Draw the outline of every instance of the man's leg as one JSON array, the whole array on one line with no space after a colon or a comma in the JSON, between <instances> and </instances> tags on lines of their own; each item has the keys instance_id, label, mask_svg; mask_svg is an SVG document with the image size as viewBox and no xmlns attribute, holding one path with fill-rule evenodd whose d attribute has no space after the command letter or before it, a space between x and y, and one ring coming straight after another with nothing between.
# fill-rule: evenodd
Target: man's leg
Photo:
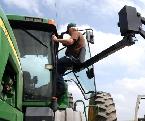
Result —
<instances>
[{"instance_id":1,"label":"man's leg","mask_svg":"<svg viewBox=\"0 0 145 121\"><path fill-rule=\"evenodd\" d=\"M73 63L70 58L69 58L65 56L66 57L63 57L58 60L57 67L57 74L58 72L57 79L57 96L58 98L62 96L65 92L66 88L63 77L64 73L66 72L68 67L72 67L73 65Z\"/></svg>"},{"instance_id":2,"label":"man's leg","mask_svg":"<svg viewBox=\"0 0 145 121\"><path fill-rule=\"evenodd\" d=\"M63 75L67 70L68 68L73 66L73 61L68 57L65 56L63 57L58 60L57 67L57 71L59 75Z\"/></svg>"}]
</instances>

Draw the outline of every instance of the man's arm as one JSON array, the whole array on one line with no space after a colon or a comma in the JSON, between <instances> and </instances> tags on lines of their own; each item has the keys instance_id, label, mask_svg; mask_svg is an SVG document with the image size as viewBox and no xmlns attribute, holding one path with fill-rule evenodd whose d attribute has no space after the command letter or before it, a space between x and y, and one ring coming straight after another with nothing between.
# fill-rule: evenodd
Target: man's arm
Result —
<instances>
[{"instance_id":1,"label":"man's arm","mask_svg":"<svg viewBox=\"0 0 145 121\"><path fill-rule=\"evenodd\" d=\"M64 45L72 45L74 42L73 38L70 37L69 39L59 39L54 35L52 35L52 39L53 41L62 43Z\"/></svg>"},{"instance_id":2,"label":"man's arm","mask_svg":"<svg viewBox=\"0 0 145 121\"><path fill-rule=\"evenodd\" d=\"M76 41L78 40L79 36L79 34L76 28L72 27L69 29L69 31L71 34L70 38L66 39L63 39L59 38L61 39L57 38L54 34L52 37L52 39L53 41L62 43L64 45L71 45Z\"/></svg>"}]
</instances>

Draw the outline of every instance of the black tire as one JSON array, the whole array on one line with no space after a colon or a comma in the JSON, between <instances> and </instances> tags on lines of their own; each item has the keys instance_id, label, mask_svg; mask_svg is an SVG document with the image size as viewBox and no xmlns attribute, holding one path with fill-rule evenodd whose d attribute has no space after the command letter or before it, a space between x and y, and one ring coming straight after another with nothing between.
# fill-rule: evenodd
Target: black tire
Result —
<instances>
[{"instance_id":1,"label":"black tire","mask_svg":"<svg viewBox=\"0 0 145 121\"><path fill-rule=\"evenodd\" d=\"M89 121L117 121L116 112L115 105L113 101L113 99L109 93L101 92L97 92L96 96L93 97L95 98L90 99L90 101L89 105L94 105L98 108L90 107L89 106L89 111L88 113L89 117Z\"/></svg>"}]
</instances>

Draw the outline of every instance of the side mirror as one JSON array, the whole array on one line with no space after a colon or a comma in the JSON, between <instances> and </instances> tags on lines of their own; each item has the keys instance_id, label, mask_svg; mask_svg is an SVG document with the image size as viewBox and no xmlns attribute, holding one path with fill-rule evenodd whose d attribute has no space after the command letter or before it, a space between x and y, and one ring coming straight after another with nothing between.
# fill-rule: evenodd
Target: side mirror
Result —
<instances>
[{"instance_id":1,"label":"side mirror","mask_svg":"<svg viewBox=\"0 0 145 121\"><path fill-rule=\"evenodd\" d=\"M94 44L94 39L93 30L86 30L86 38L89 43Z\"/></svg>"},{"instance_id":2,"label":"side mirror","mask_svg":"<svg viewBox=\"0 0 145 121\"><path fill-rule=\"evenodd\" d=\"M88 67L88 70L86 72L88 78L91 79L94 77L94 68L90 68L90 70Z\"/></svg>"}]
</instances>

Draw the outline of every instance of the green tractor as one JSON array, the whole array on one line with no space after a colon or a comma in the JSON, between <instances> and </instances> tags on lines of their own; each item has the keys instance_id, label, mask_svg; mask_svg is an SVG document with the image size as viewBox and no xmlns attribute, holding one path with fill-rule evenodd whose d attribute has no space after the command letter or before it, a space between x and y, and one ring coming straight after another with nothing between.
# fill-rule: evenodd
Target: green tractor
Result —
<instances>
[{"instance_id":1,"label":"green tractor","mask_svg":"<svg viewBox=\"0 0 145 121\"><path fill-rule=\"evenodd\" d=\"M55 110L61 110L61 111L65 110L69 108L73 111L73 104L72 97L67 90L63 96L58 101L55 97L57 89L56 88L56 65L58 57L59 49L58 51L57 45L51 39L52 34L58 35L57 33L56 26L54 25L52 20L33 17L20 16L14 15L5 15L3 11L0 8L0 28L1 32L0 49L0 121L24 121L22 120L31 121L52 121L58 119L53 117L58 117L58 111ZM66 76L73 72L67 72ZM69 113L69 109L67 112Z\"/></svg>"},{"instance_id":2,"label":"green tractor","mask_svg":"<svg viewBox=\"0 0 145 121\"><path fill-rule=\"evenodd\" d=\"M135 43L133 38L135 34L139 32L133 25L127 26L128 23L123 21L129 21L128 17L131 14L124 14L127 12L135 13L132 20L136 20L135 22L140 24L136 14L135 8L126 6L119 12L120 22L120 28L122 36L124 36L122 40L111 46L93 57L91 57L90 48L90 44L94 44L93 37L93 30L91 29L80 30L86 37L86 52L85 61L78 65L72 69L67 71L64 75L66 82L66 87L68 86L67 83L73 82L78 86L80 90L83 95L84 99L89 100L89 104L87 107L82 100L78 100L75 102L73 102L72 97L69 93L67 87L64 95L59 99L55 98L57 91L56 85L57 81L56 79L57 75L57 60L64 54L65 48L58 48L58 45L51 40L52 33L58 36L56 26L54 25L54 21L47 19L32 17L12 15L5 15L1 8L0 11L0 68L0 121L81 121L82 117L79 111L77 111L77 103L81 101L84 105L84 113L87 121L117 121L116 114L115 105L109 93L101 92L96 91L96 86L94 76L93 64L97 62L111 54L127 46L133 45ZM88 108L88 119L87 117L86 108ZM141 33L142 37L145 35Z\"/></svg>"}]
</instances>

